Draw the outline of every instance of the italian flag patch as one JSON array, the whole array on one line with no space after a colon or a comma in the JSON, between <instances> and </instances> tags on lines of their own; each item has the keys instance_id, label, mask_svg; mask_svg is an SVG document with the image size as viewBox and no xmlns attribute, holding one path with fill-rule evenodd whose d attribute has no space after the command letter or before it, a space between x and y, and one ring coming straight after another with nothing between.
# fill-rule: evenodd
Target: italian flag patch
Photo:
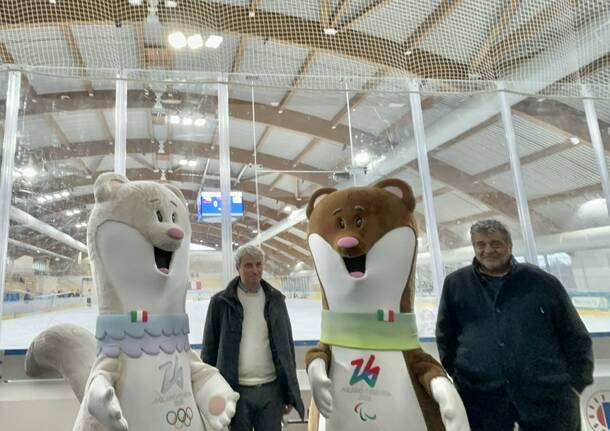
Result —
<instances>
[{"instance_id":1,"label":"italian flag patch","mask_svg":"<svg viewBox=\"0 0 610 431\"><path fill-rule=\"evenodd\" d=\"M378 309L377 312L377 320L379 321L394 322L395 320L395 315L394 310L391 309L387 310Z\"/></svg>"},{"instance_id":2,"label":"italian flag patch","mask_svg":"<svg viewBox=\"0 0 610 431\"><path fill-rule=\"evenodd\" d=\"M148 312L145 310L131 310L130 313L131 322L147 322L148 320Z\"/></svg>"}]
</instances>

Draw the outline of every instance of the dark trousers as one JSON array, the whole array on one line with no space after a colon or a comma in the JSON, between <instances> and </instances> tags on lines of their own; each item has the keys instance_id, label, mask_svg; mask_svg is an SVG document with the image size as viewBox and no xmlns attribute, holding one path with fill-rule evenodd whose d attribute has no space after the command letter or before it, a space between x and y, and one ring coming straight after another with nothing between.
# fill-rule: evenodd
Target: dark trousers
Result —
<instances>
[{"instance_id":1,"label":"dark trousers","mask_svg":"<svg viewBox=\"0 0 610 431\"><path fill-rule=\"evenodd\" d=\"M561 398L545 400L535 403L535 419L525 417L518 412L517 408L503 389L491 393L485 392L459 391L467 412L471 431L513 431L516 423L521 431L581 431L579 400L578 396L570 390Z\"/></svg>"},{"instance_id":2,"label":"dark trousers","mask_svg":"<svg viewBox=\"0 0 610 431\"><path fill-rule=\"evenodd\" d=\"M284 406L283 398L280 386L277 381L261 385L253 386L240 386L240 398L237 403L235 416L232 419L230 427L231 431L266 431L280 431Z\"/></svg>"}]
</instances>

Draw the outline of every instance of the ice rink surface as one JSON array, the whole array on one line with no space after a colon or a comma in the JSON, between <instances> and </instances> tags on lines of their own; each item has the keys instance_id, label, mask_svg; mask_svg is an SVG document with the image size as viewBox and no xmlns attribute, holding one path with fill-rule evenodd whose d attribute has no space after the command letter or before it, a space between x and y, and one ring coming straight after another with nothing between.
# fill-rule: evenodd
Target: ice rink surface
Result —
<instances>
[{"instance_id":1,"label":"ice rink surface","mask_svg":"<svg viewBox=\"0 0 610 431\"><path fill-rule=\"evenodd\" d=\"M26 315L15 318L3 320L0 335L0 350L26 349L33 338L45 329L56 324L69 323L75 324L83 327L94 333L98 307L94 304L90 307L73 308ZM287 303L295 341L314 341L319 340L321 301L313 299L292 299L288 298ZM209 300L204 299L196 301L187 301L186 309L190 319L190 344L202 344L203 328ZM436 315L434 302L430 300L416 300L416 309L418 326L420 337L433 337ZM589 331L593 333L605 333L610 332L610 313L590 310L581 311L581 316Z\"/></svg>"}]
</instances>

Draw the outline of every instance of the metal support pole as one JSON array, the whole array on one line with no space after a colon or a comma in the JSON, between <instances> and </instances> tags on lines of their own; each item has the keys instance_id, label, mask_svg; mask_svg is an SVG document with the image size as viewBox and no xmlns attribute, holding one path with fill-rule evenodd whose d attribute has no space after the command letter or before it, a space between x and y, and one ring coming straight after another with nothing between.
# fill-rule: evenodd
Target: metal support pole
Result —
<instances>
[{"instance_id":1,"label":"metal support pole","mask_svg":"<svg viewBox=\"0 0 610 431\"><path fill-rule=\"evenodd\" d=\"M350 153L350 166L353 168L355 165L355 160L353 140L352 132L351 115L351 110L348 86L346 82L345 86L346 106L346 111L348 123L348 130ZM352 170L353 185L357 187L359 183L358 178L359 172Z\"/></svg>"},{"instance_id":2,"label":"metal support pole","mask_svg":"<svg viewBox=\"0 0 610 431\"><path fill-rule=\"evenodd\" d=\"M234 270L232 246L231 190L230 146L229 133L229 107L228 84L228 79L224 75L219 79L218 90L218 132L219 154L220 187L221 195L221 230L223 266L223 285L227 285L233 276Z\"/></svg>"},{"instance_id":3,"label":"metal support pole","mask_svg":"<svg viewBox=\"0 0 610 431\"><path fill-rule=\"evenodd\" d=\"M507 147L509 157L518 212L523 238L525 249L525 256L527 261L532 264L537 265L537 255L534 235L530 215L526 192L522 174L520 159L518 152L512 119L511 106L508 101L508 98L502 86L499 86L499 98L501 111L501 115L504 128Z\"/></svg>"},{"instance_id":4,"label":"metal support pole","mask_svg":"<svg viewBox=\"0 0 610 431\"><path fill-rule=\"evenodd\" d=\"M2 148L2 163L0 169L0 341L1 339L1 330L3 303L8 254L9 224L13 180L13 176L16 147L16 142L21 84L21 73L18 71L10 71L8 74L8 83L6 99L6 108L4 126L4 132Z\"/></svg>"},{"instance_id":5,"label":"metal support pole","mask_svg":"<svg viewBox=\"0 0 610 431\"><path fill-rule=\"evenodd\" d=\"M257 235L261 235L260 214L260 204L258 174L257 150L256 127L256 119L255 112L256 110L254 96L254 84L252 83L251 91L252 113L252 122L253 144L254 166L255 185L256 211ZM262 243L260 246L262 247Z\"/></svg>"},{"instance_id":6,"label":"metal support pole","mask_svg":"<svg viewBox=\"0 0 610 431\"><path fill-rule=\"evenodd\" d=\"M594 150L599 170L603 196L605 199L608 217L610 218L610 183L604 148L596 110L595 105L590 92L585 85L583 88L583 100L588 127L592 146Z\"/></svg>"},{"instance_id":7,"label":"metal support pole","mask_svg":"<svg viewBox=\"0 0 610 431\"><path fill-rule=\"evenodd\" d=\"M432 268L433 289L438 299L439 298L444 280L444 269L442 261L437 221L433 199L432 185L429 164L427 153L426 142L419 84L415 81L410 81L409 86L410 93L409 94L414 134L414 138L417 149L417 155L419 171L421 181L427 234L431 258Z\"/></svg>"},{"instance_id":8,"label":"metal support pole","mask_svg":"<svg viewBox=\"0 0 610 431\"><path fill-rule=\"evenodd\" d=\"M119 174L126 175L126 164L127 146L126 139L127 117L127 79L117 79L116 83L115 106L115 137L114 148L115 152L114 157L114 171Z\"/></svg>"}]
</instances>

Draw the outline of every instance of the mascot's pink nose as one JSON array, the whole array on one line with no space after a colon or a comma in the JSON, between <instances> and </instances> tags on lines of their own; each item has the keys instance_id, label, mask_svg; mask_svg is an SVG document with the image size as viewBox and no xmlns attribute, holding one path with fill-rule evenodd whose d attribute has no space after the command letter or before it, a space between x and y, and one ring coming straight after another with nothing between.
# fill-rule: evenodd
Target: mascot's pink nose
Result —
<instances>
[{"instance_id":1,"label":"mascot's pink nose","mask_svg":"<svg viewBox=\"0 0 610 431\"><path fill-rule=\"evenodd\" d=\"M178 228L171 228L166 232L168 236L174 239L182 239L184 236L184 234L182 230Z\"/></svg>"},{"instance_id":2,"label":"mascot's pink nose","mask_svg":"<svg viewBox=\"0 0 610 431\"><path fill-rule=\"evenodd\" d=\"M353 237L342 237L337 241L337 245L338 247L347 248L351 248L356 247L359 243L358 239L357 239Z\"/></svg>"}]
</instances>

